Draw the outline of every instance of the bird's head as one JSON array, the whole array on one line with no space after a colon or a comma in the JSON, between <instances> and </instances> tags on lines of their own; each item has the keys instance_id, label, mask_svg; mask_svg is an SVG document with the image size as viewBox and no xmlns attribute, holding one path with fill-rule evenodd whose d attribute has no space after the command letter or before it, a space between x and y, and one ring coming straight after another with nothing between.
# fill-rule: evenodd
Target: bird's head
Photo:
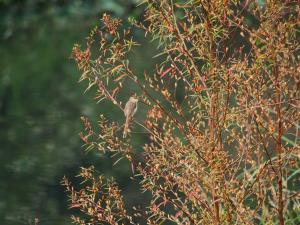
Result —
<instances>
[{"instance_id":1,"label":"bird's head","mask_svg":"<svg viewBox=\"0 0 300 225\"><path fill-rule=\"evenodd\" d=\"M138 98L136 94L132 95L129 100L129 101L134 102L136 102L134 103L138 102Z\"/></svg>"}]
</instances>

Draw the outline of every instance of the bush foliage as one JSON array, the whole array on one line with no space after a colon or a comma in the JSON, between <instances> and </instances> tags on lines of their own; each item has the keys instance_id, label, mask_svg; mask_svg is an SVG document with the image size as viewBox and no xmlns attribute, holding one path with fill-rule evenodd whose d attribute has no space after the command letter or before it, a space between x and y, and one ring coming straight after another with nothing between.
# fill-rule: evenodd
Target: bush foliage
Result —
<instances>
[{"instance_id":1,"label":"bush foliage","mask_svg":"<svg viewBox=\"0 0 300 225\"><path fill-rule=\"evenodd\" d=\"M72 55L82 73L80 81L88 80L88 88L96 87L96 99L108 101L122 112L125 104L120 99L129 98L124 91L128 85L136 87L140 107L130 126L131 132L128 138L122 138L122 125L115 121L109 121L101 114L96 130L86 117L82 118L85 129L81 136L88 150L94 149L104 154L108 152L126 159L132 164L134 175L140 178L141 190L151 193L152 198L147 208L141 212L134 206L133 213L129 213L116 182L95 174L94 167L82 168L79 175L84 181L78 191L65 177L63 183L70 195L70 207L84 212L82 217L73 216L73 220L78 224L136 224L138 220L148 224L159 224L171 222L179 224L300 224L299 171L299 71L299 5L292 1L265 1L211 0L176 1L144 0L141 5L145 7L143 22L130 18L132 27L122 26L122 21L104 14L99 25L90 32L85 49L75 44ZM132 32L137 30L157 41L160 54L155 56L164 59L149 73L145 72L142 76L134 73L129 57L133 49L140 47L134 40ZM138 157L132 145L138 126L147 133L148 140L143 147L142 157ZM142 109L147 111L146 115L139 115Z\"/></svg>"}]
</instances>

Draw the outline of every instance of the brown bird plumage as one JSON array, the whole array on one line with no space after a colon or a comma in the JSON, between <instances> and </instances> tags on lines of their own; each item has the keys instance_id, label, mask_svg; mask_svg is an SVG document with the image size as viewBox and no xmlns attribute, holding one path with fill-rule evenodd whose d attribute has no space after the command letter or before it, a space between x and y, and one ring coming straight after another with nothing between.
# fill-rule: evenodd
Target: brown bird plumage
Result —
<instances>
[{"instance_id":1,"label":"brown bird plumage","mask_svg":"<svg viewBox=\"0 0 300 225\"><path fill-rule=\"evenodd\" d=\"M136 112L137 111L137 107L138 97L137 99L136 95L132 95L134 96L131 96L125 106L124 110L124 114L126 118L124 128L123 134L123 138L126 138L129 128L129 125L130 121Z\"/></svg>"}]
</instances>

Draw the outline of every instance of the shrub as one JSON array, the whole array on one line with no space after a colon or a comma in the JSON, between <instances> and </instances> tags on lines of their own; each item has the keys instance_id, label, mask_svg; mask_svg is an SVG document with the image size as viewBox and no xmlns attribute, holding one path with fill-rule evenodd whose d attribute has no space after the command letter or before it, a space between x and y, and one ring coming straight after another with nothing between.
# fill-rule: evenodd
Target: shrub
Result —
<instances>
[{"instance_id":1,"label":"shrub","mask_svg":"<svg viewBox=\"0 0 300 225\"><path fill-rule=\"evenodd\" d=\"M159 224L169 221L179 224L294 224L300 223L299 184L299 71L299 5L292 1L232 1L222 0L216 1L204 0L200 1L144 0L145 11L143 23L130 18L131 25L157 41L162 62L154 68L152 74L145 73L143 77L134 73L128 58L131 51L138 45L132 38L132 29L123 26L120 20L104 14L100 26L93 29L87 39L87 44L84 50L77 44L73 49L73 56L82 74L80 81L88 80L88 90L93 86L97 87L96 99L110 101L112 106L124 111L124 104L120 101L124 88L129 85L136 86L140 102L139 107L147 110L147 114L141 122L134 118L130 126L133 131L138 125L148 133L149 141L143 145L143 160L138 160L134 153L132 145L132 132L126 139L122 138L123 127L116 122L110 122L101 114L99 121L100 132L96 132L87 118L82 118L85 128L81 136L88 149L95 149L101 153L110 152L121 155L131 163L135 174L141 178L141 190L151 193L152 199L148 208L142 213L137 212L130 215L125 208L121 192L116 182L94 174L94 167L82 168L79 175L85 182L80 190L75 190L66 177L63 182L70 194L71 208L78 208L86 215L82 218L72 217L79 224L134 224L137 216L149 224Z\"/></svg>"}]
</instances>

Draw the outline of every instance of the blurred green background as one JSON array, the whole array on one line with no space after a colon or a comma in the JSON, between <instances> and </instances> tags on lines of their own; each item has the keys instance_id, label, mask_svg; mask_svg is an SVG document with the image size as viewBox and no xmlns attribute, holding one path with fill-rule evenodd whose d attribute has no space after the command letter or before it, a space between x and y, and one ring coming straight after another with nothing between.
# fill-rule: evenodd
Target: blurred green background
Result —
<instances>
[{"instance_id":1,"label":"blurred green background","mask_svg":"<svg viewBox=\"0 0 300 225\"><path fill-rule=\"evenodd\" d=\"M66 194L60 184L62 176L74 177L78 172L79 167L95 164L98 171L109 176L116 176L128 200L132 202L140 201L132 187L133 183L128 178L130 174L130 166L126 164L119 167L113 167L109 156L100 156L94 153L88 154L81 147L82 143L78 135L82 128L80 116L84 115L96 121L100 113L108 110L93 101L94 94L92 91L84 95L85 84L78 84L79 73L76 64L70 57L73 44L78 42L84 45L85 38L92 27L98 23L103 12L108 12L125 20L128 16L141 17L141 8L136 8L134 0L32 0L0 0L0 147L0 225L33 224L34 218L38 218L41 225L49 224L56 225L71 224L70 215L72 211L68 209ZM132 63L138 71L151 68L149 61L152 53L145 48L134 53L136 61ZM147 66L142 64L147 59Z\"/></svg>"}]
</instances>

